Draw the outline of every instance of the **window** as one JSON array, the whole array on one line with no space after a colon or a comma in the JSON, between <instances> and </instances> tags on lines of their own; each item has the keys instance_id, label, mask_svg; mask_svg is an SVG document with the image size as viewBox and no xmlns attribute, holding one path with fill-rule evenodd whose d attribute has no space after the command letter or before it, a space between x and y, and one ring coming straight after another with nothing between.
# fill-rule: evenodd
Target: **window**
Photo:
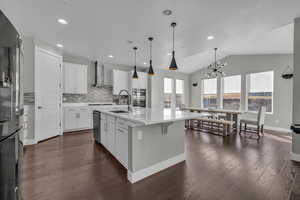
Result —
<instances>
[{"instance_id":1,"label":"window","mask_svg":"<svg viewBox=\"0 0 300 200\"><path fill-rule=\"evenodd\" d=\"M176 108L183 108L184 106L184 81L182 80L176 79Z\"/></svg>"},{"instance_id":2,"label":"window","mask_svg":"<svg viewBox=\"0 0 300 200\"><path fill-rule=\"evenodd\" d=\"M173 85L173 79L169 78L164 78L164 108L171 108L172 101Z\"/></svg>"},{"instance_id":3,"label":"window","mask_svg":"<svg viewBox=\"0 0 300 200\"><path fill-rule=\"evenodd\" d=\"M203 80L203 107L206 108L217 108L217 79L215 78L213 79L207 79Z\"/></svg>"},{"instance_id":4,"label":"window","mask_svg":"<svg viewBox=\"0 0 300 200\"><path fill-rule=\"evenodd\" d=\"M248 111L258 111L259 107L262 106L266 106L266 111L268 112L272 112L273 110L273 80L274 72L272 71L267 71L269 72L254 73L250 74L247 76L248 86Z\"/></svg>"},{"instance_id":5,"label":"window","mask_svg":"<svg viewBox=\"0 0 300 200\"><path fill-rule=\"evenodd\" d=\"M241 77L240 75L236 75L234 76L224 77L223 80L224 87L223 94L223 107L224 109L233 110L238 110L240 109L241 93Z\"/></svg>"}]
</instances>

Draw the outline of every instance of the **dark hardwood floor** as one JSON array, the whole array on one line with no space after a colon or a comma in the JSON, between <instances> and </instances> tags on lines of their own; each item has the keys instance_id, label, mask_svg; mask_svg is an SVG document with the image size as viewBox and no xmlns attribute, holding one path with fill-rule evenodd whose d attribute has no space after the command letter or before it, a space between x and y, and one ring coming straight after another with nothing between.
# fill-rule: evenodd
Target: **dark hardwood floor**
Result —
<instances>
[{"instance_id":1,"label":"dark hardwood floor","mask_svg":"<svg viewBox=\"0 0 300 200\"><path fill-rule=\"evenodd\" d=\"M243 139L238 136L223 138L219 136L189 131L186 132L186 146L187 158L186 162L181 163L134 184L130 184L127 180L125 170L102 146L95 144L90 131L66 134L35 145L26 147L24 159L24 200L125 200L129 199L140 200L179 200L183 199L190 200L275 200L289 199L293 200L300 199L300 164L289 161L289 153L291 146L291 139L288 135L268 134L259 142L249 139Z\"/></svg>"}]
</instances>

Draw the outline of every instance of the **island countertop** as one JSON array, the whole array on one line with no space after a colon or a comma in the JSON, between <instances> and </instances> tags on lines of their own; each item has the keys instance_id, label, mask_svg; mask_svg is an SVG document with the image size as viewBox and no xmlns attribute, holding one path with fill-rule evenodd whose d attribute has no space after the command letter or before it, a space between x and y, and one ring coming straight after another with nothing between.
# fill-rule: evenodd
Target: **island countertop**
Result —
<instances>
[{"instance_id":1,"label":"island countertop","mask_svg":"<svg viewBox=\"0 0 300 200\"><path fill-rule=\"evenodd\" d=\"M94 109L103 113L126 120L130 121L135 123L134 127L135 126L151 125L156 124L171 122L186 120L202 117L207 115L208 114L200 113L192 113L192 112L173 109L149 108L133 108L132 112L124 113L115 113L110 111L114 110L116 109L102 107L104 108L100 108ZM123 107L121 110L125 110L127 109Z\"/></svg>"}]
</instances>

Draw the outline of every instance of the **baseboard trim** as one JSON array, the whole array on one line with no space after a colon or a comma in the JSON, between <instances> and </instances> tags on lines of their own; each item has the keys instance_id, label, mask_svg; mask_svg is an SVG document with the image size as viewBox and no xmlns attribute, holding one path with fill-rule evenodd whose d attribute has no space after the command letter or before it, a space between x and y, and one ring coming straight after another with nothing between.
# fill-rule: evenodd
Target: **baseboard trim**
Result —
<instances>
[{"instance_id":1,"label":"baseboard trim","mask_svg":"<svg viewBox=\"0 0 300 200\"><path fill-rule=\"evenodd\" d=\"M297 162L300 162L300 154L295 154L297 153L290 152L290 159Z\"/></svg>"},{"instance_id":2,"label":"baseboard trim","mask_svg":"<svg viewBox=\"0 0 300 200\"><path fill-rule=\"evenodd\" d=\"M166 160L153 165L144 169L134 172L127 170L127 176L128 180L132 183L135 183L145 178L163 170L181 162L185 161L185 153L183 153L176 156Z\"/></svg>"},{"instance_id":3,"label":"baseboard trim","mask_svg":"<svg viewBox=\"0 0 300 200\"><path fill-rule=\"evenodd\" d=\"M33 145L38 143L33 139L24 139L23 144L23 145L27 146L25 145Z\"/></svg>"},{"instance_id":4,"label":"baseboard trim","mask_svg":"<svg viewBox=\"0 0 300 200\"><path fill-rule=\"evenodd\" d=\"M264 127L265 129L275 131L287 133L291 133L293 132L289 129L279 127L265 126Z\"/></svg>"}]
</instances>

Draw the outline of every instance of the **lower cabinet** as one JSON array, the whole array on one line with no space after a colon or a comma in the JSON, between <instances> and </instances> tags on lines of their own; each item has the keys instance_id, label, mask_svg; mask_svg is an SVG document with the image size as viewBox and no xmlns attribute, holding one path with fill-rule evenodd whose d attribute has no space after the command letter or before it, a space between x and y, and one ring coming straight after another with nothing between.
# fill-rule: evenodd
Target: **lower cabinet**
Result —
<instances>
[{"instance_id":1,"label":"lower cabinet","mask_svg":"<svg viewBox=\"0 0 300 200\"><path fill-rule=\"evenodd\" d=\"M116 143L115 147L116 157L123 165L123 166L127 168L128 166L128 130L124 129L117 128L116 131Z\"/></svg>"},{"instance_id":2,"label":"lower cabinet","mask_svg":"<svg viewBox=\"0 0 300 200\"><path fill-rule=\"evenodd\" d=\"M64 132L71 131L81 130L90 129L92 128L92 114L91 110L87 107L65 107L63 113L63 126Z\"/></svg>"},{"instance_id":3,"label":"lower cabinet","mask_svg":"<svg viewBox=\"0 0 300 200\"><path fill-rule=\"evenodd\" d=\"M107 116L107 148L114 156L115 154L115 118L111 116Z\"/></svg>"},{"instance_id":4,"label":"lower cabinet","mask_svg":"<svg viewBox=\"0 0 300 200\"><path fill-rule=\"evenodd\" d=\"M128 126L126 122L117 118L101 113L101 142L104 147L125 167L127 168L128 166Z\"/></svg>"}]
</instances>

